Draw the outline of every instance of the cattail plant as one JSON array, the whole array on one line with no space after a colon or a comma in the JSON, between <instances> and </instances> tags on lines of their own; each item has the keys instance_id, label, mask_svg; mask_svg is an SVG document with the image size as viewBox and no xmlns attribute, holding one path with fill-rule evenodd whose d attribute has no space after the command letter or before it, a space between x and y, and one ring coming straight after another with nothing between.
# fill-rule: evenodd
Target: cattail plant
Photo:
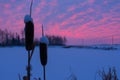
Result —
<instances>
[{"instance_id":1,"label":"cattail plant","mask_svg":"<svg viewBox=\"0 0 120 80\"><path fill-rule=\"evenodd\" d=\"M28 52L28 60L27 73L27 78L26 76L27 80L30 80L30 73L31 75L30 71L31 71L30 61L32 57L35 45L33 44L34 40L34 25L32 17L31 18L32 8L33 0L31 1L30 10L30 15L26 15L24 18L25 28L25 47ZM25 79L25 78L24 77L24 79Z\"/></svg>"},{"instance_id":2,"label":"cattail plant","mask_svg":"<svg viewBox=\"0 0 120 80\"><path fill-rule=\"evenodd\" d=\"M43 24L42 26L42 37L40 39L39 47L40 53L39 51L40 55L40 61L43 67L44 77L43 75L44 79L45 80L46 80L46 76L45 71L46 73L45 68L45 67L47 63L47 48L49 43L48 38L44 36Z\"/></svg>"}]
</instances>

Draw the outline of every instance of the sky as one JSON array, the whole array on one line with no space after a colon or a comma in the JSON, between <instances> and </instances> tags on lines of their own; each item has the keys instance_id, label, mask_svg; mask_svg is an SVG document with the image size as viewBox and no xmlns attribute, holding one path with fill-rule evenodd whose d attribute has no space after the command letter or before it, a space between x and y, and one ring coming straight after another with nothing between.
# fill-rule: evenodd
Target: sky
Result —
<instances>
[{"instance_id":1,"label":"sky","mask_svg":"<svg viewBox=\"0 0 120 80\"><path fill-rule=\"evenodd\" d=\"M111 43L112 41L112 39L114 39L114 43L120 43L120 0L33 0L32 15L32 16L34 22L35 34L35 38L38 38L38 40L41 36L41 25L43 24L44 26L45 34L53 35L57 35L64 36L67 38L67 43L70 44L79 44L102 43L106 42ZM20 34L23 29L24 31L24 25L25 27L24 21L24 17L25 15L30 13L30 6L31 0L0 0L0 29L6 30L4 29L6 29L11 32L16 32Z\"/></svg>"}]
</instances>

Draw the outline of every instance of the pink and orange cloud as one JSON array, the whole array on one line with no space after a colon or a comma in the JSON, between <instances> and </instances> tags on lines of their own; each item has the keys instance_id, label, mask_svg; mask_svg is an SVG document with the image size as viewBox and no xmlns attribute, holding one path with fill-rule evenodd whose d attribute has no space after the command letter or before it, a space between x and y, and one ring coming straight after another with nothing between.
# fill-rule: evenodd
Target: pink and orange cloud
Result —
<instances>
[{"instance_id":1,"label":"pink and orange cloud","mask_svg":"<svg viewBox=\"0 0 120 80\"><path fill-rule=\"evenodd\" d=\"M94 40L91 42L95 42L98 43L101 39L101 44L104 40L105 43L107 40L109 40L104 37L114 36L115 38L116 43L120 43L120 36L118 35L120 32L119 27L120 29L120 1L118 0L116 1L112 0L108 1L108 0L103 1L95 0L88 0L84 1L78 0L67 0L69 1L63 0L62 1L56 0L34 0L32 11L32 16L34 21L35 29L35 38L40 38L41 36L41 25L44 24L45 32L47 34L55 35L59 35L64 36L68 38L68 43L79 44L81 44L81 41L84 39L86 41L86 45L88 43L92 43L89 41ZM24 28L24 24L23 20L25 15L29 13L30 1L26 1L22 0L18 1L14 0L4 0L6 1L1 1L0 6L1 6L0 9L1 12L0 17L0 28L3 29L8 29L8 31L16 32L21 33L21 32ZM99 38L99 41L95 41L98 40ZM110 38L109 41L110 43Z\"/></svg>"}]
</instances>

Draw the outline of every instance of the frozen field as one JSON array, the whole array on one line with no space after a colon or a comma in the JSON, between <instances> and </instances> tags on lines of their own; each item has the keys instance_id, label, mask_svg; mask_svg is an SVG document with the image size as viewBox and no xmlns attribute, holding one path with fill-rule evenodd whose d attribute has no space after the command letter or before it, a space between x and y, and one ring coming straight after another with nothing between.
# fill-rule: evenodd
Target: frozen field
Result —
<instances>
[{"instance_id":1,"label":"frozen field","mask_svg":"<svg viewBox=\"0 0 120 80\"><path fill-rule=\"evenodd\" d=\"M47 80L67 80L67 79L71 74L76 76L77 80L95 80L96 77L96 80L101 80L97 73L99 71L97 70L102 70L103 68L107 70L110 67L116 67L116 68L119 80L120 78L120 48L117 46L119 49L117 50L104 50L94 49L76 48L71 48L53 47L49 47L48 50L48 63L46 67L46 72ZM27 56L27 52L26 52L24 47L9 47L5 48L0 48L0 80L19 80L18 78L18 74L20 74L22 78L22 76L26 75ZM32 69L31 74L32 72L32 75L31 80L34 80L34 77L38 78L39 77L43 78L42 67L40 63L39 54L39 49L40 48L36 47L31 61Z\"/></svg>"}]
</instances>

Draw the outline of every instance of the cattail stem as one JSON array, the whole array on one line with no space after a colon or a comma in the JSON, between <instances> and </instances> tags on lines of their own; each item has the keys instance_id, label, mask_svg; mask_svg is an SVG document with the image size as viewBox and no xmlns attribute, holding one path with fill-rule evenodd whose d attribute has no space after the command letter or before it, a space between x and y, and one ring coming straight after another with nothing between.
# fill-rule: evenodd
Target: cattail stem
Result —
<instances>
[{"instance_id":1,"label":"cattail stem","mask_svg":"<svg viewBox=\"0 0 120 80\"><path fill-rule=\"evenodd\" d=\"M42 24L42 38L44 35L44 29Z\"/></svg>"},{"instance_id":2,"label":"cattail stem","mask_svg":"<svg viewBox=\"0 0 120 80\"><path fill-rule=\"evenodd\" d=\"M46 80L46 75L45 70L45 66L43 66L44 73L43 78L44 76L44 80Z\"/></svg>"},{"instance_id":3,"label":"cattail stem","mask_svg":"<svg viewBox=\"0 0 120 80\"><path fill-rule=\"evenodd\" d=\"M19 80L21 80L21 78L20 74L18 74Z\"/></svg>"},{"instance_id":4,"label":"cattail stem","mask_svg":"<svg viewBox=\"0 0 120 80\"><path fill-rule=\"evenodd\" d=\"M28 52L28 63L27 72L27 76L28 80L30 80L30 49Z\"/></svg>"},{"instance_id":5,"label":"cattail stem","mask_svg":"<svg viewBox=\"0 0 120 80\"><path fill-rule=\"evenodd\" d=\"M31 1L30 10L30 17L32 14L32 8L33 0Z\"/></svg>"}]
</instances>

